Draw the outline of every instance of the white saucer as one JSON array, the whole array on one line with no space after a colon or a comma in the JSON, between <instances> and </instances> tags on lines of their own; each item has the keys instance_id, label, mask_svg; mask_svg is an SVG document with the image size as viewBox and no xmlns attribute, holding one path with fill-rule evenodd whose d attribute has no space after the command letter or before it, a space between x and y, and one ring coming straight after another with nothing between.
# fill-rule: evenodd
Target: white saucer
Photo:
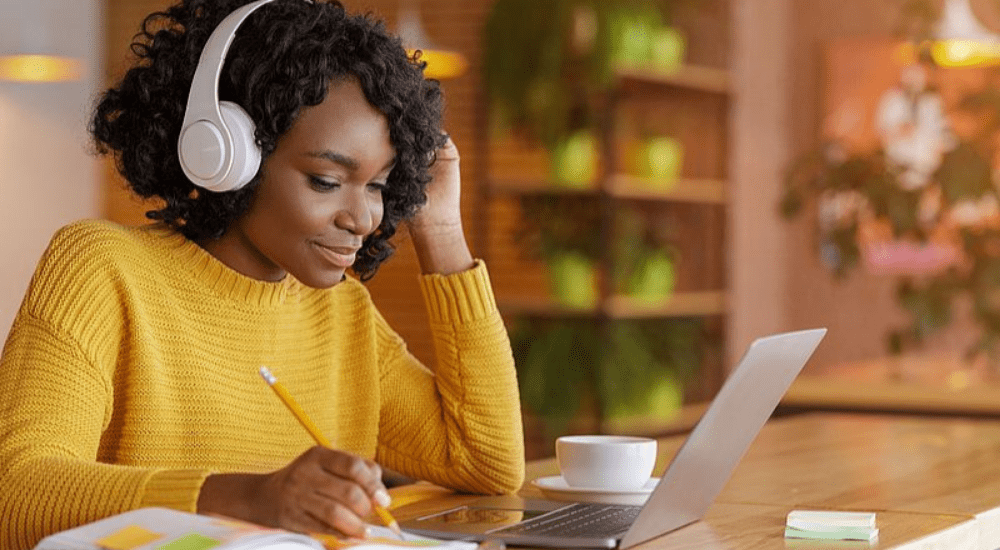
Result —
<instances>
[{"instance_id":1,"label":"white saucer","mask_svg":"<svg viewBox=\"0 0 1000 550\"><path fill-rule=\"evenodd\" d=\"M592 502L612 504L639 505L644 504L650 494L659 482L659 478L653 477L641 488L629 491L620 491L596 488L582 488L572 487L567 484L561 475L543 477L532 480L531 484L540 489L546 497L556 500L579 502Z\"/></svg>"}]
</instances>

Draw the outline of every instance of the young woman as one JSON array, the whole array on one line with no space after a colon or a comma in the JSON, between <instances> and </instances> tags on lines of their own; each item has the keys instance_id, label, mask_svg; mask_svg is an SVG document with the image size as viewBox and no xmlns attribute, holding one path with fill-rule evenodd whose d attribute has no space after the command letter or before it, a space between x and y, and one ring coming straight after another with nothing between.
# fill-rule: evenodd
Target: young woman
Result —
<instances>
[{"instance_id":1,"label":"young woman","mask_svg":"<svg viewBox=\"0 0 1000 550\"><path fill-rule=\"evenodd\" d=\"M182 172L176 147L193 74L206 41L221 20L247 0L188 0L147 18L134 49L140 59L121 81L99 99L91 129L99 151L112 154L131 188L140 196L160 199L149 226L129 228L102 221L81 221L59 230L40 262L0 358L0 549L27 548L50 533L137 507L158 506L225 515L295 530L362 534L373 503L389 504L379 465L459 490L482 493L514 492L523 481L523 445L516 381L509 345L484 265L472 258L461 229L459 154L441 130L442 97L437 82L424 80L421 63L408 58L398 39L371 17L348 14L339 3L276 0L257 9L238 29L220 79L219 95L248 111L264 161L251 182L240 190L217 193L193 185ZM423 272L420 278L436 344L437 363L432 370L418 363L374 307L365 287L345 270L368 280L393 251L388 241L405 221ZM334 445L318 448L257 374L263 364L279 378Z\"/></svg>"}]
</instances>

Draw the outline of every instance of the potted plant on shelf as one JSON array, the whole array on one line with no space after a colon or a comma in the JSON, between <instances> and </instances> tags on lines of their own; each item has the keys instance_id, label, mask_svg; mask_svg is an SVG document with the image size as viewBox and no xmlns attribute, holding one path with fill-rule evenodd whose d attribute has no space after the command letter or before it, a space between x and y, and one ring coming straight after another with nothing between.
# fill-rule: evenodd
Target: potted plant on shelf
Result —
<instances>
[{"instance_id":1,"label":"potted plant on shelf","mask_svg":"<svg viewBox=\"0 0 1000 550\"><path fill-rule=\"evenodd\" d=\"M681 403L684 381L699 365L701 321L688 319L613 320L602 318L600 281L608 277L611 290L649 304L664 300L674 289L673 257L667 243L651 234L641 217L629 211L614 218L613 227L604 227L598 194L522 194L520 204L525 224L516 238L548 266L552 296L564 308L581 312L558 318L517 318L511 329L525 409L542 418L549 438L569 428L570 419L584 417L595 423L588 429L599 429L602 420L643 415L668 417ZM507 135L545 148L549 161L548 182L554 185L593 188L609 166L602 160L608 152L600 140L607 95L615 84L616 71L623 67L674 70L683 58L685 43L679 31L665 24L667 9L680 0L496 0L485 24L483 39L483 74L490 115L490 135ZM638 170L664 179L680 164L678 143L650 138L633 160ZM602 250L608 241L618 244L609 251ZM614 239L605 239L605 231L613 231Z\"/></svg>"},{"instance_id":2,"label":"potted plant on shelf","mask_svg":"<svg viewBox=\"0 0 1000 550\"><path fill-rule=\"evenodd\" d=\"M525 218L515 237L529 259L544 258L549 265L550 290L555 300L565 308L590 309L598 306L598 288L602 274L599 269L603 240L601 228L599 198L595 196L576 196L530 195L521 198ZM612 232L615 236L611 249L611 274L611 292L630 296L640 302L651 303L663 302L673 292L675 279L673 249L669 235L658 235L639 212L623 206L616 213Z\"/></svg>"},{"instance_id":3,"label":"potted plant on shelf","mask_svg":"<svg viewBox=\"0 0 1000 550\"><path fill-rule=\"evenodd\" d=\"M615 70L622 67L651 67L669 71L679 65L685 50L685 40L677 30L664 24L664 12L670 3L656 0L551 0L496 0L485 24L483 44L484 58L483 67L484 85L487 92L493 130L510 131L542 145L550 153L550 178L555 183L579 186L591 185L600 171L600 150L597 133L603 98L613 84Z\"/></svg>"},{"instance_id":4,"label":"potted plant on shelf","mask_svg":"<svg viewBox=\"0 0 1000 550\"><path fill-rule=\"evenodd\" d=\"M522 317L514 322L511 333L525 408L541 419L544 442L568 430L598 431L605 422L636 420L669 420L682 405L685 383L701 364L705 340L700 319L668 319L614 320L586 314L549 317ZM669 237L655 233L640 213L623 207L615 216L615 243L610 252L613 261L609 272L592 268L586 277L559 280L559 270L550 271L553 296L562 306L592 313L598 305L598 278L609 277L612 292L649 305L663 302L672 292L675 277ZM526 215L517 237L526 255L555 258L568 255L589 266L598 265L602 242L599 198L594 195L534 195L522 198ZM583 425L570 425L575 420Z\"/></svg>"},{"instance_id":5,"label":"potted plant on shelf","mask_svg":"<svg viewBox=\"0 0 1000 550\"><path fill-rule=\"evenodd\" d=\"M696 371L701 361L703 334L700 321L693 319L668 320L664 319L619 321L603 327L585 318L564 318L560 319L519 319L512 328L511 337L523 405L541 420L542 430L541 439L547 441L574 429L573 421L579 422L576 427L579 431L600 431L606 421L670 419L683 403L684 384Z\"/></svg>"}]
</instances>

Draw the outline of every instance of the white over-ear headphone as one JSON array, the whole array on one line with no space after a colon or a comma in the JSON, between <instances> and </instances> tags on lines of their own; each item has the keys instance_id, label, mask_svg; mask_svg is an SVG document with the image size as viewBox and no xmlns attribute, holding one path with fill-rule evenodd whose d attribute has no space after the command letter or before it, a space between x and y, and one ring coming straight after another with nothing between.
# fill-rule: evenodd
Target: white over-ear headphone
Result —
<instances>
[{"instance_id":1,"label":"white over-ear headphone","mask_svg":"<svg viewBox=\"0 0 1000 550\"><path fill-rule=\"evenodd\" d=\"M239 27L247 17L257 9L274 0L258 0L234 11L222 21L209 38L202 52L193 79L178 144L179 159L185 175L197 186L217 193L239 189L250 182L260 167L261 152L255 141L255 124L248 114L234 102L219 101L218 86L226 55Z\"/></svg>"}]
</instances>

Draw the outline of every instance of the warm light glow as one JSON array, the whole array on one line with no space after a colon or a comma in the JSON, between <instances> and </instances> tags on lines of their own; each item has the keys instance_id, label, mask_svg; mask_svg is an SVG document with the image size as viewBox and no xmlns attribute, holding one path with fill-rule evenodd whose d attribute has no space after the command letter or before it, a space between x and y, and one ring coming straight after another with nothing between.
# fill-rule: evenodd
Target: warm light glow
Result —
<instances>
[{"instance_id":1,"label":"warm light glow","mask_svg":"<svg viewBox=\"0 0 1000 550\"><path fill-rule=\"evenodd\" d=\"M408 53L412 57L416 52L420 52L419 59L427 63L424 72L424 77L441 80L457 77L464 73L467 67L466 59L459 53L435 47L434 43L429 38L423 28L418 8L419 0L401 0L398 24L398 34Z\"/></svg>"},{"instance_id":2,"label":"warm light glow","mask_svg":"<svg viewBox=\"0 0 1000 550\"><path fill-rule=\"evenodd\" d=\"M461 54L454 52L444 50L428 49L419 49L420 55L419 59L427 63L424 73L425 77L442 80L457 77L464 73L467 67L467 62ZM408 54L412 57L417 50L408 50Z\"/></svg>"},{"instance_id":3,"label":"warm light glow","mask_svg":"<svg viewBox=\"0 0 1000 550\"><path fill-rule=\"evenodd\" d=\"M984 26L977 18L973 11L969 0L945 0L940 19L935 25L933 41L930 46L931 54L936 64L943 67L961 67L986 66L1000 64L1000 36Z\"/></svg>"},{"instance_id":4,"label":"warm light glow","mask_svg":"<svg viewBox=\"0 0 1000 550\"><path fill-rule=\"evenodd\" d=\"M939 66L948 67L988 66L1000 64L1000 43L971 40L937 40L931 46L931 54L934 60Z\"/></svg>"},{"instance_id":5,"label":"warm light glow","mask_svg":"<svg viewBox=\"0 0 1000 550\"><path fill-rule=\"evenodd\" d=\"M64 57L45 55L12 55L0 57L0 80L5 80L21 82L61 82L79 80L82 74L82 63L76 59Z\"/></svg>"}]
</instances>

